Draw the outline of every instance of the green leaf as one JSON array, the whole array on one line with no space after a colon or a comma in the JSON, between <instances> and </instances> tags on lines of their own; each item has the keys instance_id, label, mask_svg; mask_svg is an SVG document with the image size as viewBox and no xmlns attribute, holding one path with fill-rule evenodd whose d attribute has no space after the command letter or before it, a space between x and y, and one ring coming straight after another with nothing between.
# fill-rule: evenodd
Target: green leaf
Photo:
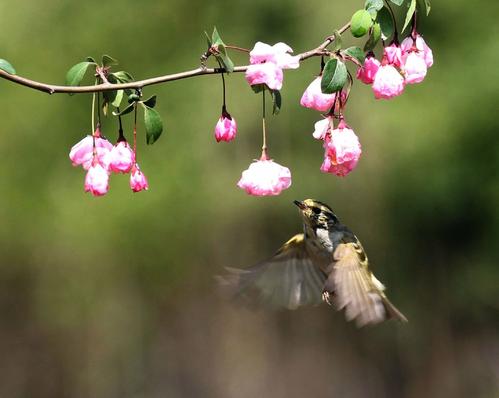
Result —
<instances>
[{"instance_id":1,"label":"green leaf","mask_svg":"<svg viewBox=\"0 0 499 398\"><path fill-rule=\"evenodd\" d=\"M426 15L428 16L430 12L431 9L431 5L430 0L424 0L425 7L426 11Z\"/></svg>"},{"instance_id":2,"label":"green leaf","mask_svg":"<svg viewBox=\"0 0 499 398\"><path fill-rule=\"evenodd\" d=\"M394 31L394 27L393 20L389 11L386 7L384 7L378 12L377 17L377 22L379 23L381 30L381 35L383 40L385 40L393 35Z\"/></svg>"},{"instance_id":3,"label":"green leaf","mask_svg":"<svg viewBox=\"0 0 499 398\"><path fill-rule=\"evenodd\" d=\"M206 37L208 47L209 49L212 45L212 42L210 37L208 33L205 31L204 33Z\"/></svg>"},{"instance_id":4,"label":"green leaf","mask_svg":"<svg viewBox=\"0 0 499 398\"><path fill-rule=\"evenodd\" d=\"M133 111L135 103L131 103L125 108L121 111L119 112L113 111L113 115L118 116L118 115L121 116L125 115Z\"/></svg>"},{"instance_id":5,"label":"green leaf","mask_svg":"<svg viewBox=\"0 0 499 398\"><path fill-rule=\"evenodd\" d=\"M163 129L163 123L159 114L157 111L144 105L144 120L146 132L146 141L148 145L152 145L161 136Z\"/></svg>"},{"instance_id":6,"label":"green leaf","mask_svg":"<svg viewBox=\"0 0 499 398\"><path fill-rule=\"evenodd\" d=\"M221 38L216 28L215 26L212 35L212 45L220 45L220 44L224 45L224 43Z\"/></svg>"},{"instance_id":7,"label":"green leaf","mask_svg":"<svg viewBox=\"0 0 499 398\"><path fill-rule=\"evenodd\" d=\"M349 47L343 51L344 54L351 57L356 59L357 60L362 64L364 63L365 58L365 54L363 50L361 48L357 47Z\"/></svg>"},{"instance_id":8,"label":"green leaf","mask_svg":"<svg viewBox=\"0 0 499 398\"><path fill-rule=\"evenodd\" d=\"M103 55L102 58L102 65L103 67L107 67L113 65L117 65L118 63L118 61L110 56L108 55Z\"/></svg>"},{"instance_id":9,"label":"green leaf","mask_svg":"<svg viewBox=\"0 0 499 398\"><path fill-rule=\"evenodd\" d=\"M134 80L132 76L128 72L124 71L119 71L109 74L108 79L111 77L115 78L117 82L123 83L127 83L132 81Z\"/></svg>"},{"instance_id":10,"label":"green leaf","mask_svg":"<svg viewBox=\"0 0 499 398\"><path fill-rule=\"evenodd\" d=\"M384 3L383 0L366 0L365 5L365 9L369 11L369 9L373 9L377 11L378 11L383 8Z\"/></svg>"},{"instance_id":11,"label":"green leaf","mask_svg":"<svg viewBox=\"0 0 499 398\"><path fill-rule=\"evenodd\" d=\"M90 56L89 56L85 58L85 61L90 62L96 64L96 62L94 58Z\"/></svg>"},{"instance_id":12,"label":"green leaf","mask_svg":"<svg viewBox=\"0 0 499 398\"><path fill-rule=\"evenodd\" d=\"M229 73L233 72L234 68L234 64L233 62L227 54L225 46L221 43L218 47L219 54L215 55L216 59L221 63L223 68Z\"/></svg>"},{"instance_id":13,"label":"green leaf","mask_svg":"<svg viewBox=\"0 0 499 398\"><path fill-rule=\"evenodd\" d=\"M398 6L401 6L404 2L406 0L390 0L392 3Z\"/></svg>"},{"instance_id":14,"label":"green leaf","mask_svg":"<svg viewBox=\"0 0 499 398\"><path fill-rule=\"evenodd\" d=\"M142 101L143 104L150 108L154 108L156 104L156 99L157 99L156 95L151 96L151 97L144 101Z\"/></svg>"},{"instance_id":15,"label":"green leaf","mask_svg":"<svg viewBox=\"0 0 499 398\"><path fill-rule=\"evenodd\" d=\"M411 21L413 15L416 10L417 1L415 0L411 0L411 2L408 9L405 20L402 30L402 32L404 31Z\"/></svg>"},{"instance_id":16,"label":"green leaf","mask_svg":"<svg viewBox=\"0 0 499 398\"><path fill-rule=\"evenodd\" d=\"M347 80L347 68L343 62L335 58L328 60L325 66L323 72L321 83L321 91L326 94L330 94L338 91L342 89L345 84Z\"/></svg>"},{"instance_id":17,"label":"green leaf","mask_svg":"<svg viewBox=\"0 0 499 398\"><path fill-rule=\"evenodd\" d=\"M70 86L75 86L79 85L85 74L89 66L94 64L91 62L84 61L86 62L81 62L71 67L66 76L66 84Z\"/></svg>"},{"instance_id":18,"label":"green leaf","mask_svg":"<svg viewBox=\"0 0 499 398\"><path fill-rule=\"evenodd\" d=\"M362 9L354 13L351 19L351 25L350 29L353 36L356 37L361 37L365 35L369 30L373 23L371 15L368 11Z\"/></svg>"},{"instance_id":19,"label":"green leaf","mask_svg":"<svg viewBox=\"0 0 499 398\"><path fill-rule=\"evenodd\" d=\"M282 98L279 90L271 90L272 97L273 103L273 114L276 115L279 113L282 106Z\"/></svg>"},{"instance_id":20,"label":"green leaf","mask_svg":"<svg viewBox=\"0 0 499 398\"><path fill-rule=\"evenodd\" d=\"M114 99L111 104L112 104L112 106L116 107L116 108L120 106L121 103L124 96L124 91L122 90L117 90L116 93L116 95Z\"/></svg>"},{"instance_id":21,"label":"green leaf","mask_svg":"<svg viewBox=\"0 0 499 398\"><path fill-rule=\"evenodd\" d=\"M371 29L370 37L369 38L364 47L364 51L367 52L372 51L381 38L381 30L380 25L379 23L375 23Z\"/></svg>"},{"instance_id":22,"label":"green leaf","mask_svg":"<svg viewBox=\"0 0 499 398\"><path fill-rule=\"evenodd\" d=\"M0 69L10 74L16 75L16 72L13 66L7 61L3 59L0 59Z\"/></svg>"}]
</instances>

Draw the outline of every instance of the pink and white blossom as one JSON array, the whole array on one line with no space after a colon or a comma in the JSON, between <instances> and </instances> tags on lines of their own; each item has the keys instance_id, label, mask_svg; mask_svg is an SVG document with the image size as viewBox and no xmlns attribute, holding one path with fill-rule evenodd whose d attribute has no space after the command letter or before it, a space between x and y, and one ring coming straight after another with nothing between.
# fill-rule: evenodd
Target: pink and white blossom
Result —
<instances>
[{"instance_id":1,"label":"pink and white blossom","mask_svg":"<svg viewBox=\"0 0 499 398\"><path fill-rule=\"evenodd\" d=\"M381 64L374 56L368 56L365 60L364 65L358 69L356 77L364 83L367 84L372 84L374 80L376 74Z\"/></svg>"},{"instance_id":2,"label":"pink and white blossom","mask_svg":"<svg viewBox=\"0 0 499 398\"><path fill-rule=\"evenodd\" d=\"M327 134L331 129L332 124L332 120L331 116L326 118L319 121L314 124L314 128L313 137L318 140L324 140Z\"/></svg>"},{"instance_id":3,"label":"pink and white blossom","mask_svg":"<svg viewBox=\"0 0 499 398\"><path fill-rule=\"evenodd\" d=\"M310 108L323 112L328 111L333 105L335 101L336 94L326 94L322 93L321 86L321 76L318 76L312 81L306 89L301 98L300 103L303 107Z\"/></svg>"},{"instance_id":4,"label":"pink and white blossom","mask_svg":"<svg viewBox=\"0 0 499 398\"><path fill-rule=\"evenodd\" d=\"M128 173L132 168L135 162L135 155L133 151L127 141L120 141L112 148L109 154L109 169L114 172L119 173Z\"/></svg>"},{"instance_id":5,"label":"pink and white blossom","mask_svg":"<svg viewBox=\"0 0 499 398\"><path fill-rule=\"evenodd\" d=\"M402 50L400 46L396 43L392 43L392 44L384 48L384 57L388 63L396 67L400 68L403 62L402 57Z\"/></svg>"},{"instance_id":6,"label":"pink and white blossom","mask_svg":"<svg viewBox=\"0 0 499 398\"><path fill-rule=\"evenodd\" d=\"M241 178L237 184L240 188L245 190L249 194L255 196L272 196L279 195L281 191L287 189L291 184L291 173L289 169L269 159L262 158L262 159L253 162L248 169L242 172Z\"/></svg>"},{"instance_id":7,"label":"pink and white blossom","mask_svg":"<svg viewBox=\"0 0 499 398\"><path fill-rule=\"evenodd\" d=\"M376 99L384 98L385 99L389 99L399 95L403 92L405 84L404 79L397 69L393 66L387 64L380 67L377 72L372 86L374 94Z\"/></svg>"},{"instance_id":8,"label":"pink and white blossom","mask_svg":"<svg viewBox=\"0 0 499 398\"><path fill-rule=\"evenodd\" d=\"M96 159L92 162L93 164L89 168L86 175L85 180L84 188L85 192L91 192L93 196L100 196L104 195L108 192L109 188L109 175L106 169Z\"/></svg>"},{"instance_id":9,"label":"pink and white blossom","mask_svg":"<svg viewBox=\"0 0 499 398\"><path fill-rule=\"evenodd\" d=\"M138 192L144 190L148 190L148 182L145 175L141 172L139 167L136 163L131 170L130 179L130 188L131 188L133 192Z\"/></svg>"},{"instance_id":10,"label":"pink and white blossom","mask_svg":"<svg viewBox=\"0 0 499 398\"><path fill-rule=\"evenodd\" d=\"M251 85L266 84L270 89L275 90L280 90L282 87L283 78L283 74L282 69L275 64L271 62L267 62L265 63L249 65L246 71L245 76L247 82Z\"/></svg>"},{"instance_id":11,"label":"pink and white blossom","mask_svg":"<svg viewBox=\"0 0 499 398\"><path fill-rule=\"evenodd\" d=\"M338 176L345 176L355 168L358 162L362 152L360 143L358 138L355 134L353 130L349 128L342 119L339 124L337 129L332 130L331 133L326 136L324 144L325 152L324 162L321 167L321 171L325 172L332 173Z\"/></svg>"},{"instance_id":12,"label":"pink and white blossom","mask_svg":"<svg viewBox=\"0 0 499 398\"><path fill-rule=\"evenodd\" d=\"M422 56L425 61L427 68L430 68L433 64L433 54L431 49L426 43L422 36L416 33L416 38L414 41L413 37L409 36L404 39L401 44L401 48L403 53L407 54L413 50L418 50L418 54Z\"/></svg>"},{"instance_id":13,"label":"pink and white blossom","mask_svg":"<svg viewBox=\"0 0 499 398\"><path fill-rule=\"evenodd\" d=\"M405 78L405 84L412 84L419 83L424 80L427 72L427 66L423 57L416 51L411 51L407 56L403 67L403 71Z\"/></svg>"},{"instance_id":14,"label":"pink and white blossom","mask_svg":"<svg viewBox=\"0 0 499 398\"><path fill-rule=\"evenodd\" d=\"M72 162L73 166L77 166L81 165L86 171L91 167L93 159L94 141L95 138L95 147L98 160L106 169L108 164L107 157L113 146L110 142L101 136L99 128L95 129L94 136L88 135L72 147L70 151L69 157Z\"/></svg>"},{"instance_id":15,"label":"pink and white blossom","mask_svg":"<svg viewBox=\"0 0 499 398\"><path fill-rule=\"evenodd\" d=\"M284 43L278 43L272 46L258 41L250 52L250 64L247 69L245 75L246 80L250 85L265 84L271 89L278 90L282 89L283 74L282 69L295 69L299 67L300 56L291 56L292 49Z\"/></svg>"},{"instance_id":16,"label":"pink and white blossom","mask_svg":"<svg viewBox=\"0 0 499 398\"><path fill-rule=\"evenodd\" d=\"M272 46L262 42L257 42L254 47L250 52L250 64L257 64L266 62L270 62L282 69L298 69L300 60L299 56L292 56L293 50L287 44L280 42Z\"/></svg>"},{"instance_id":17,"label":"pink and white blossom","mask_svg":"<svg viewBox=\"0 0 499 398\"><path fill-rule=\"evenodd\" d=\"M235 119L231 117L231 115L224 109L222 110L222 114L216 125L215 130L215 137L217 142L224 141L228 142L234 139L236 135L237 131L237 124Z\"/></svg>"}]
</instances>

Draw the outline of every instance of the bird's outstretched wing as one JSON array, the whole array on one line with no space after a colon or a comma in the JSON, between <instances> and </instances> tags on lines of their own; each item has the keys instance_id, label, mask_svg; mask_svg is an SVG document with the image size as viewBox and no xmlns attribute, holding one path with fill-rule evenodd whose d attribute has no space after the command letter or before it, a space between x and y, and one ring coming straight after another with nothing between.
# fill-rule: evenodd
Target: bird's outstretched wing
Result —
<instances>
[{"instance_id":1,"label":"bird's outstretched wing","mask_svg":"<svg viewBox=\"0 0 499 398\"><path fill-rule=\"evenodd\" d=\"M358 241L340 243L335 250L333 255L334 261L331 265L332 269L326 282L323 296L324 300L335 305L340 310L344 308L347 320L356 320L356 324L360 327L369 324L376 324L392 317L404 322L408 320L389 301L383 291L384 287L368 269L368 260L361 245Z\"/></svg>"},{"instance_id":2,"label":"bird's outstretched wing","mask_svg":"<svg viewBox=\"0 0 499 398\"><path fill-rule=\"evenodd\" d=\"M228 274L218 278L222 286L229 288L231 294L237 299L241 299L251 304L258 304L278 308L295 309L303 305L319 304L321 300L321 294L323 290L326 276L312 261L307 252L303 234L297 234L282 246L272 258L247 269L241 269L227 268Z\"/></svg>"}]
</instances>

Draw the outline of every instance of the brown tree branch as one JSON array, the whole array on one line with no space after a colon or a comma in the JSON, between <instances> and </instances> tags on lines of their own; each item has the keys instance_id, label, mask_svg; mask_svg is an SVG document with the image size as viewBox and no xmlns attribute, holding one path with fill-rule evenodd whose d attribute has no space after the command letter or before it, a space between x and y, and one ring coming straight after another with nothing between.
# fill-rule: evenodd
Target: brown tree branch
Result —
<instances>
[{"instance_id":1,"label":"brown tree branch","mask_svg":"<svg viewBox=\"0 0 499 398\"><path fill-rule=\"evenodd\" d=\"M23 86L50 94L61 93L90 93L115 90L124 89L140 89L146 86L177 80L198 76L224 73L224 69L218 68L212 68L200 67L195 69L178 73L151 78L133 82L116 84L108 83L86 86L65 86L48 84L36 81L17 75L10 74L0 69L0 77ZM320 56L325 54L327 46L334 41L334 36L328 36L324 42L314 49L298 54L301 61L316 56ZM234 68L234 72L245 72L248 66L239 66ZM344 33L350 26L350 22L338 30L340 34Z\"/></svg>"}]
</instances>

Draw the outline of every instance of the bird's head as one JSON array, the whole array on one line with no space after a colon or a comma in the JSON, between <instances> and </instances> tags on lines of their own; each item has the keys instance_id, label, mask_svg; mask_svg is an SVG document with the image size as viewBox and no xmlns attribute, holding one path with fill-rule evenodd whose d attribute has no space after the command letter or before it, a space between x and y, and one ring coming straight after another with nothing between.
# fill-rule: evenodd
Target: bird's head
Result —
<instances>
[{"instance_id":1,"label":"bird's head","mask_svg":"<svg viewBox=\"0 0 499 398\"><path fill-rule=\"evenodd\" d=\"M312 199L306 199L302 201L295 200L294 203L299 209L305 224L307 226L315 230L316 228L329 229L340 222L329 206L319 201Z\"/></svg>"}]
</instances>

